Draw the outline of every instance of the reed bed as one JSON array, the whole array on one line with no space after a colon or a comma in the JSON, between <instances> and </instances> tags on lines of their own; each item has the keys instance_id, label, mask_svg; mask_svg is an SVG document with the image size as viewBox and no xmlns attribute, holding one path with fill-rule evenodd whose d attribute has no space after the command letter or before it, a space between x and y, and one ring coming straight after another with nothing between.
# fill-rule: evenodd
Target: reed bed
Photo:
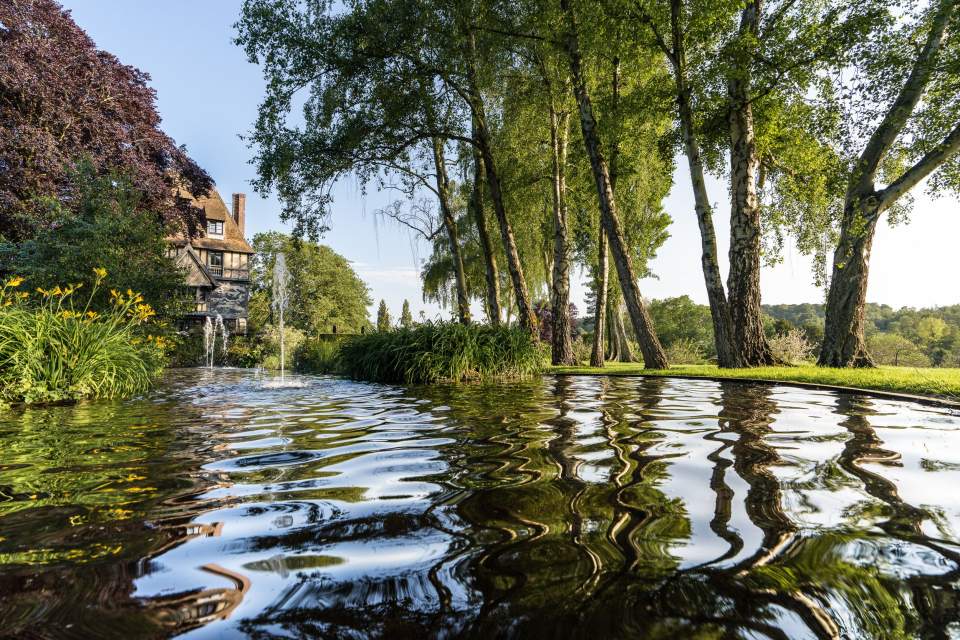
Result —
<instances>
[{"instance_id":1,"label":"reed bed","mask_svg":"<svg viewBox=\"0 0 960 640\"><path fill-rule=\"evenodd\" d=\"M542 347L520 328L465 325L453 322L422 323L414 327L350 337L341 344L339 354L340 371L351 378L388 383L420 383L453 382L523 378L537 374L544 368L546 355Z\"/></svg>"}]
</instances>

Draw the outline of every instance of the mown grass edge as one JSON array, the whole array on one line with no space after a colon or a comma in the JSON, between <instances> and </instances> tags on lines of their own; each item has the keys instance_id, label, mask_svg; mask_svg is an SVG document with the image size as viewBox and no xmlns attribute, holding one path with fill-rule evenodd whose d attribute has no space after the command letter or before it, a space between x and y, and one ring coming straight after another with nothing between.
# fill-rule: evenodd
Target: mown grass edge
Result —
<instances>
[{"instance_id":1,"label":"mown grass edge","mask_svg":"<svg viewBox=\"0 0 960 640\"><path fill-rule=\"evenodd\" d=\"M631 376L668 377L684 379L702 379L722 382L729 381L776 385L785 385L850 393L866 393L885 398L906 400L960 409L960 369L919 369L899 367L883 367L875 369L833 369L810 366L790 367L770 367L743 369L724 369L711 365L684 365L662 370L644 369L642 365L631 363L609 363L603 368L576 366L550 367L544 372L555 375Z\"/></svg>"}]
</instances>

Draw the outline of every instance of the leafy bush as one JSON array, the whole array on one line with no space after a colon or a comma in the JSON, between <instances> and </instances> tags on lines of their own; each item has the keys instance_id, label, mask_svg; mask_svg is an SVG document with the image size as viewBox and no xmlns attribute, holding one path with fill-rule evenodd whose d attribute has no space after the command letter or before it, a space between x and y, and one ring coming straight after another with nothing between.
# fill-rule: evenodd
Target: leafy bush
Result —
<instances>
[{"instance_id":1,"label":"leafy bush","mask_svg":"<svg viewBox=\"0 0 960 640\"><path fill-rule=\"evenodd\" d=\"M691 338L684 337L675 340L666 347L666 351L668 360L671 364L704 364L706 361L704 350L700 342Z\"/></svg>"},{"instance_id":2,"label":"leafy bush","mask_svg":"<svg viewBox=\"0 0 960 640\"><path fill-rule=\"evenodd\" d=\"M867 348L877 365L924 367L930 366L930 358L922 352L919 346L904 336L887 333L874 333L867 338Z\"/></svg>"},{"instance_id":3,"label":"leafy bush","mask_svg":"<svg viewBox=\"0 0 960 640\"><path fill-rule=\"evenodd\" d=\"M592 350L592 334L579 334L572 342L574 358L577 363L587 363L589 362Z\"/></svg>"},{"instance_id":4,"label":"leafy bush","mask_svg":"<svg viewBox=\"0 0 960 640\"><path fill-rule=\"evenodd\" d=\"M184 331L177 335L173 340L173 345L168 354L168 359L167 366L172 367L192 367L201 366L205 361L205 351L203 335L199 332L190 332Z\"/></svg>"},{"instance_id":5,"label":"leafy bush","mask_svg":"<svg viewBox=\"0 0 960 640\"><path fill-rule=\"evenodd\" d=\"M226 363L230 366L249 368L254 368L262 365L269 347L259 336L247 335L230 336L226 357Z\"/></svg>"},{"instance_id":6,"label":"leafy bush","mask_svg":"<svg viewBox=\"0 0 960 640\"><path fill-rule=\"evenodd\" d=\"M260 365L267 369L280 369L280 332L278 327L274 325L268 325L260 338L263 344L263 355ZM294 370L295 356L300 345L305 338L304 332L294 327L284 326L285 357L285 369Z\"/></svg>"},{"instance_id":7,"label":"leafy bush","mask_svg":"<svg viewBox=\"0 0 960 640\"><path fill-rule=\"evenodd\" d=\"M547 352L524 331L518 328L466 325L454 322L428 322L409 329L405 328L349 337L340 346L340 360L342 372L355 379L385 382L428 383L443 381L463 381L500 378L522 378L541 371L546 361Z\"/></svg>"},{"instance_id":8,"label":"leafy bush","mask_svg":"<svg viewBox=\"0 0 960 640\"><path fill-rule=\"evenodd\" d=\"M122 291L137 291L161 318L177 318L194 303L183 291L184 275L167 253L166 232L154 213L144 208L142 196L127 178L117 175L95 176L88 165L85 170L78 172L71 189L75 205L69 208L55 201L52 210L55 216L51 223L38 229L32 237L16 245L0 244L0 271L25 277L25 287L51 289L62 283L82 283L86 293L93 291L96 278L94 267L103 268L110 272L110 286ZM89 308L98 311L109 310L112 304L108 290L101 287L91 299Z\"/></svg>"},{"instance_id":9,"label":"leafy bush","mask_svg":"<svg viewBox=\"0 0 960 640\"><path fill-rule=\"evenodd\" d=\"M799 364L810 361L815 347L808 340L805 333L802 329L794 328L784 333L778 334L768 340L774 356L785 363L792 364Z\"/></svg>"},{"instance_id":10,"label":"leafy bush","mask_svg":"<svg viewBox=\"0 0 960 640\"><path fill-rule=\"evenodd\" d=\"M299 345L294 356L294 367L298 372L321 374L337 373L339 369L339 359L340 343L336 340L313 338L307 338Z\"/></svg>"},{"instance_id":11,"label":"leafy bush","mask_svg":"<svg viewBox=\"0 0 960 640\"><path fill-rule=\"evenodd\" d=\"M38 289L36 297L18 289L24 280L19 277L7 279L0 290L0 403L43 403L90 398L118 397L146 390L162 369L169 340L159 335L151 320L156 314L140 295L129 290L125 294L110 290L111 308L100 312L90 309L90 303L107 273L104 269L96 269L96 278L86 302L81 308L74 304L74 295L83 285L58 286L51 290Z\"/></svg>"}]
</instances>

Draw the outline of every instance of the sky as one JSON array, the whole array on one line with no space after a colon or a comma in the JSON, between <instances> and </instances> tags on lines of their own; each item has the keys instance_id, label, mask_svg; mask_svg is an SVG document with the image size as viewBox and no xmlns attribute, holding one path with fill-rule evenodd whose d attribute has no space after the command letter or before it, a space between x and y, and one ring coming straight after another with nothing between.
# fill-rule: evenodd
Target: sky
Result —
<instances>
[{"instance_id":1,"label":"sky","mask_svg":"<svg viewBox=\"0 0 960 640\"><path fill-rule=\"evenodd\" d=\"M247 193L247 237L268 230L290 231L279 219L280 206L273 195L263 199L249 186L256 173L249 163L252 153L240 136L252 128L265 85L260 71L232 41L242 0L61 0L76 21L101 48L151 75L163 128L212 176L227 203L232 192ZM960 243L960 202L954 197L931 200L918 189L910 223L893 228L881 224L874 245L867 301L900 306L920 307L960 303L960 281L957 256ZM423 302L418 269L430 250L402 228L377 218L373 213L393 199L393 194L372 191L362 196L355 182L347 179L336 187L330 230L320 241L345 256L370 287L374 305L384 298L395 317L407 298L416 318L422 310L428 317L449 317L450 312ZM641 293L651 299L687 294L697 302L707 303L700 263L700 243L687 174L679 162L673 188L664 205L673 218L669 237L650 266L656 277L640 281ZM788 245L780 265L762 270L761 284L765 304L823 302L824 292L812 284L810 260ZM725 185L715 180L709 183L722 262L727 250L728 200ZM586 275L575 270L572 276L573 301L582 309Z\"/></svg>"}]
</instances>

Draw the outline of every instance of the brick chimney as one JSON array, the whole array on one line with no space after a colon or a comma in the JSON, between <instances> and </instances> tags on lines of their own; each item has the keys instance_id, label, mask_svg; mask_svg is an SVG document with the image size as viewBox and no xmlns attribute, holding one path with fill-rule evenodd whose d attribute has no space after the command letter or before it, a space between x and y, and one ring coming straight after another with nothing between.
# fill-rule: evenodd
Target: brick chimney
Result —
<instances>
[{"instance_id":1,"label":"brick chimney","mask_svg":"<svg viewBox=\"0 0 960 640\"><path fill-rule=\"evenodd\" d=\"M232 196L232 214L235 222L238 227L241 236L245 235L245 194L241 193L234 193Z\"/></svg>"}]
</instances>

